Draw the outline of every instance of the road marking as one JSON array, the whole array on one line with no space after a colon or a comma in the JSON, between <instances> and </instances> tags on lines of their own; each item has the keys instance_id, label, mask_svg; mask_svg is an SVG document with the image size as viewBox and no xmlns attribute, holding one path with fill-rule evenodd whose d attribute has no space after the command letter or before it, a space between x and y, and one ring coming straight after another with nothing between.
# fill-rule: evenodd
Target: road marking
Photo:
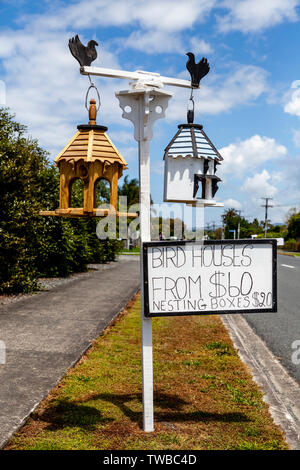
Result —
<instances>
[{"instance_id":1,"label":"road marking","mask_svg":"<svg viewBox=\"0 0 300 470\"><path fill-rule=\"evenodd\" d=\"M283 264L281 264L281 266L290 268L294 269L296 267L294 266Z\"/></svg>"}]
</instances>

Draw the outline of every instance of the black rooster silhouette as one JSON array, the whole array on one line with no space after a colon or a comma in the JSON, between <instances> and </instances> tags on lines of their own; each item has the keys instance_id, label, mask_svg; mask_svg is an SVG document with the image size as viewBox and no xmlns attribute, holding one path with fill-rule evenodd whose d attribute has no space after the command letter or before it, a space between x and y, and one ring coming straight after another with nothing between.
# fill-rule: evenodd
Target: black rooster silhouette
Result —
<instances>
[{"instance_id":1,"label":"black rooster silhouette","mask_svg":"<svg viewBox=\"0 0 300 470\"><path fill-rule=\"evenodd\" d=\"M194 87L198 88L200 83L200 80L209 72L210 68L207 59L203 57L198 63L195 63L195 57L193 53L189 52L186 54L189 58L189 59L186 64L186 67L189 72L191 76L191 81L192 87Z\"/></svg>"},{"instance_id":2,"label":"black rooster silhouette","mask_svg":"<svg viewBox=\"0 0 300 470\"><path fill-rule=\"evenodd\" d=\"M90 66L93 61L97 58L97 52L95 46L98 46L98 43L94 40L89 41L87 46L84 46L81 42L78 35L77 35L69 40L69 48L71 53L75 58L79 62L80 66Z\"/></svg>"}]
</instances>

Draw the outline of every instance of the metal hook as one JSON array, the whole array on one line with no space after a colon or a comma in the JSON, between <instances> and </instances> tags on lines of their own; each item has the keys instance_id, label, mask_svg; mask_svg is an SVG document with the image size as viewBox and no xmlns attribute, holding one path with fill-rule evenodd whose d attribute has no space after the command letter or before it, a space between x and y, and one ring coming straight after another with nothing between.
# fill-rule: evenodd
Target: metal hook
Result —
<instances>
[{"instance_id":1,"label":"metal hook","mask_svg":"<svg viewBox=\"0 0 300 470\"><path fill-rule=\"evenodd\" d=\"M190 99L192 101L194 101L194 88L191 88L191 92Z\"/></svg>"},{"instance_id":2,"label":"metal hook","mask_svg":"<svg viewBox=\"0 0 300 470\"><path fill-rule=\"evenodd\" d=\"M194 122L194 113L195 105L193 91L193 87L191 90L191 93L188 104L187 117L187 121L190 125L191 124ZM189 109L189 104L192 103L192 109Z\"/></svg>"},{"instance_id":3,"label":"metal hook","mask_svg":"<svg viewBox=\"0 0 300 470\"><path fill-rule=\"evenodd\" d=\"M101 101L99 92L97 88L91 80L90 75L88 75L90 81L90 85L87 91L85 99L85 106L87 110L88 111L89 111L88 104L88 96L91 88L94 88L96 90L99 102L97 109L98 112L99 110L101 105Z\"/></svg>"}]
</instances>

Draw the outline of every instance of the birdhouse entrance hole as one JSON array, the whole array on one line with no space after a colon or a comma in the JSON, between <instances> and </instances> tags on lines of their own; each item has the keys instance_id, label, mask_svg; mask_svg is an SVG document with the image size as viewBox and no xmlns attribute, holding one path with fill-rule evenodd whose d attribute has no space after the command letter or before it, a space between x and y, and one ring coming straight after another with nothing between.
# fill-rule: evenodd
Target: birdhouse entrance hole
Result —
<instances>
[{"instance_id":1,"label":"birdhouse entrance hole","mask_svg":"<svg viewBox=\"0 0 300 470\"><path fill-rule=\"evenodd\" d=\"M95 183L94 192L94 206L96 209L99 205L104 204L109 204L110 202L110 197L111 187L110 183L107 179L103 178L99 178Z\"/></svg>"},{"instance_id":2,"label":"birdhouse entrance hole","mask_svg":"<svg viewBox=\"0 0 300 470\"><path fill-rule=\"evenodd\" d=\"M84 198L84 183L81 178L75 178L70 182L69 191L69 207L74 208L79 207L83 208Z\"/></svg>"}]
</instances>

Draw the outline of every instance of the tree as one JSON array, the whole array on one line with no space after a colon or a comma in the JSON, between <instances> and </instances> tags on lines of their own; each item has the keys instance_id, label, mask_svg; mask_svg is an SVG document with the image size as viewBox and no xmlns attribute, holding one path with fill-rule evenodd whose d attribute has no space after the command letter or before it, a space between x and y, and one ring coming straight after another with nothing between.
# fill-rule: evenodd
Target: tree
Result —
<instances>
[{"instance_id":1,"label":"tree","mask_svg":"<svg viewBox=\"0 0 300 470\"><path fill-rule=\"evenodd\" d=\"M35 254L31 247L31 235L35 229L34 222L40 208L42 199L41 190L46 180L46 171L48 163L46 152L39 147L36 141L24 136L25 127L15 122L7 109L0 109L0 196L1 200L0 221L0 291L28 291L36 286L37 271L35 265Z\"/></svg>"},{"instance_id":2,"label":"tree","mask_svg":"<svg viewBox=\"0 0 300 470\"><path fill-rule=\"evenodd\" d=\"M39 276L65 276L73 272L86 270L88 262L104 262L113 260L119 247L118 241L114 240L99 241L96 235L96 219L91 220L67 219L60 217L40 217L38 212L42 209L52 210L58 207L59 189L59 176L57 167L49 162L47 152L40 148L36 140L30 138L25 135L26 127L16 122L7 109L0 108L0 196L1 200L0 213L0 292L27 292L37 287L37 280ZM81 190L79 186L75 190L75 205L80 200Z\"/></svg>"},{"instance_id":3,"label":"tree","mask_svg":"<svg viewBox=\"0 0 300 470\"><path fill-rule=\"evenodd\" d=\"M288 221L287 234L287 239L294 239L296 240L300 238L300 212L299 212L292 215L291 215Z\"/></svg>"},{"instance_id":4,"label":"tree","mask_svg":"<svg viewBox=\"0 0 300 470\"><path fill-rule=\"evenodd\" d=\"M263 234L264 221L261 225L256 217L254 218L252 223L244 217L240 217L238 213L235 209L231 208L227 210L223 216L224 222L226 224L225 231L225 238L232 238L232 232L229 232L229 230L235 230L237 237L238 224L240 224L240 239L247 238L251 238L251 235L258 234Z\"/></svg>"},{"instance_id":5,"label":"tree","mask_svg":"<svg viewBox=\"0 0 300 470\"><path fill-rule=\"evenodd\" d=\"M222 228L220 227L216 229L214 233L214 238L218 240L218 239L222 239Z\"/></svg>"},{"instance_id":6,"label":"tree","mask_svg":"<svg viewBox=\"0 0 300 470\"><path fill-rule=\"evenodd\" d=\"M122 186L119 186L118 191L119 196L126 196L127 198L127 207L130 208L130 206L134 205L139 203L139 185L138 180L134 178L130 180L128 175L126 175L123 182Z\"/></svg>"},{"instance_id":7,"label":"tree","mask_svg":"<svg viewBox=\"0 0 300 470\"><path fill-rule=\"evenodd\" d=\"M297 214L298 212L297 208L295 207L292 208L291 207L285 215L285 221L287 225L289 221L289 220L292 216Z\"/></svg>"},{"instance_id":8,"label":"tree","mask_svg":"<svg viewBox=\"0 0 300 470\"><path fill-rule=\"evenodd\" d=\"M139 204L139 183L137 179L133 178L129 180L129 176L127 174L125 177L122 185L118 187L118 195L121 196L126 196L127 198L127 205L129 209L131 205L138 204ZM153 205L153 201L150 195L150 204Z\"/></svg>"},{"instance_id":9,"label":"tree","mask_svg":"<svg viewBox=\"0 0 300 470\"><path fill-rule=\"evenodd\" d=\"M237 212L233 208L229 208L225 213L223 216L225 227L225 238L232 238L232 232L229 231L231 230L235 230L237 235L238 221L239 223L239 216Z\"/></svg>"}]
</instances>

